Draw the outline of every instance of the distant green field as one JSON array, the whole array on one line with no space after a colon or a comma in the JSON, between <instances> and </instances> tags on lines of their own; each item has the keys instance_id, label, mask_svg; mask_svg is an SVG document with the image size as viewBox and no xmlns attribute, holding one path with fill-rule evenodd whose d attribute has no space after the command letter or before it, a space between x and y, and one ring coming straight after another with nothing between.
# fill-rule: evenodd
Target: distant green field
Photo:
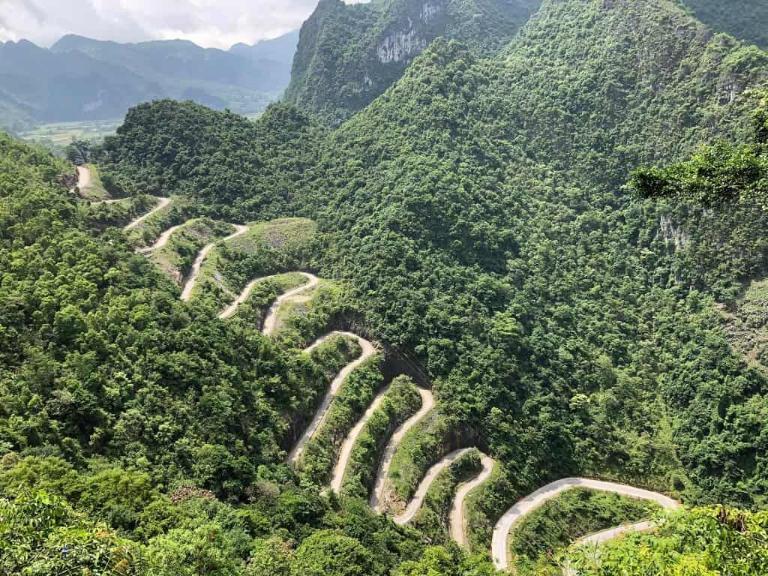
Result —
<instances>
[{"instance_id":1,"label":"distant green field","mask_svg":"<svg viewBox=\"0 0 768 576\"><path fill-rule=\"evenodd\" d=\"M24 140L50 148L60 149L68 145L73 139L95 141L101 141L107 136L114 134L123 121L122 117L117 119L93 121L69 122L45 124L26 130L17 133ZM257 120L264 112L258 112L244 115L251 120Z\"/></svg>"},{"instance_id":2,"label":"distant green field","mask_svg":"<svg viewBox=\"0 0 768 576\"><path fill-rule=\"evenodd\" d=\"M22 139L49 147L64 147L74 139L101 140L105 137L114 133L123 120L121 119L44 124L29 130L18 133Z\"/></svg>"}]
</instances>

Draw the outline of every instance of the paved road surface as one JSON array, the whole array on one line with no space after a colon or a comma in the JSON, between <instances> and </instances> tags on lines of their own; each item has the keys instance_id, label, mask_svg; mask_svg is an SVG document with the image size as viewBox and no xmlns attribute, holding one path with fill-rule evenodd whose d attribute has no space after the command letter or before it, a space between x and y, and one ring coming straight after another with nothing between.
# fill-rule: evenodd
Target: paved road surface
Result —
<instances>
[{"instance_id":1,"label":"paved road surface","mask_svg":"<svg viewBox=\"0 0 768 576\"><path fill-rule=\"evenodd\" d=\"M376 396L362 417L348 435L342 445L333 473L331 484L331 488L334 493L339 494L343 484L344 474L348 465L351 455L358 438L368 422L373 415L380 407L385 399L390 389L389 387Z\"/></svg>"},{"instance_id":2,"label":"paved road surface","mask_svg":"<svg viewBox=\"0 0 768 576\"><path fill-rule=\"evenodd\" d=\"M307 284L302 285L283 294L274 302L270 309L264 322L262 332L268 336L273 335L277 328L278 322L278 314L280 309L283 304L295 298L304 292L316 288L320 280L314 275L302 272L301 274L308 280Z\"/></svg>"},{"instance_id":3,"label":"paved road surface","mask_svg":"<svg viewBox=\"0 0 768 576\"><path fill-rule=\"evenodd\" d=\"M251 281L237 297L234 302L219 314L219 319L228 319L235 315L240 305L242 305L250 296L253 290L257 284L265 280L270 277L262 277Z\"/></svg>"},{"instance_id":4,"label":"paved road surface","mask_svg":"<svg viewBox=\"0 0 768 576\"><path fill-rule=\"evenodd\" d=\"M376 349L372 343L354 334L346 332L333 332L321 338L304 351L308 353L330 338L336 335L342 335L356 340L362 348L362 352L360 356L341 370L332 383L312 421L288 456L288 462L293 465L299 461L308 442L322 425L328 413L331 403L338 393L346 379L353 371L376 353Z\"/></svg>"},{"instance_id":5,"label":"paved road surface","mask_svg":"<svg viewBox=\"0 0 768 576\"><path fill-rule=\"evenodd\" d=\"M207 245L201 250L193 264L191 272L182 290L181 300L187 302L191 299L194 288L199 277L202 265L212 249L218 244L229 241L248 232L248 227L241 225L234 225L236 229L234 233L221 240L213 242Z\"/></svg>"},{"instance_id":6,"label":"paved road surface","mask_svg":"<svg viewBox=\"0 0 768 576\"><path fill-rule=\"evenodd\" d=\"M460 457L471 450L471 448L464 448L466 449L457 450L449 454L439 462L430 468L418 487L414 496L407 506L405 511L394 518L395 523L402 525L411 522L421 507L430 487L440 473L447 468Z\"/></svg>"},{"instance_id":7,"label":"paved road surface","mask_svg":"<svg viewBox=\"0 0 768 576\"><path fill-rule=\"evenodd\" d=\"M449 519L451 537L460 546L466 548L468 547L465 528L466 524L464 514L465 508L464 503L467 496L474 490L486 482L492 474L495 462L487 455L481 454L482 471L473 479L460 485L456 493Z\"/></svg>"},{"instance_id":8,"label":"paved road surface","mask_svg":"<svg viewBox=\"0 0 768 576\"><path fill-rule=\"evenodd\" d=\"M371 507L375 512L380 514L384 512L386 507L385 496L387 488L389 471L394 454L408 431L418 424L434 409L435 403L434 396L430 390L419 388L419 392L422 400L422 406L414 415L403 423L392 436L388 443L381 461L377 475L376 484L370 502Z\"/></svg>"},{"instance_id":9,"label":"paved road surface","mask_svg":"<svg viewBox=\"0 0 768 576\"><path fill-rule=\"evenodd\" d=\"M565 491L574 488L579 487L608 492L640 499L654 501L666 509L674 509L681 506L678 502L664 495L626 485L581 478L566 478L549 484L538 490L521 500L506 512L499 521L494 529L492 541L492 554L495 566L499 570L504 571L509 568L508 549L508 540L510 531L522 518L548 501Z\"/></svg>"},{"instance_id":10,"label":"paved road surface","mask_svg":"<svg viewBox=\"0 0 768 576\"><path fill-rule=\"evenodd\" d=\"M166 207L171 203L171 199L163 197L158 197L159 202L152 210L142 216L135 219L128 224L124 227L124 231L130 231L138 226L154 214L159 211Z\"/></svg>"}]
</instances>

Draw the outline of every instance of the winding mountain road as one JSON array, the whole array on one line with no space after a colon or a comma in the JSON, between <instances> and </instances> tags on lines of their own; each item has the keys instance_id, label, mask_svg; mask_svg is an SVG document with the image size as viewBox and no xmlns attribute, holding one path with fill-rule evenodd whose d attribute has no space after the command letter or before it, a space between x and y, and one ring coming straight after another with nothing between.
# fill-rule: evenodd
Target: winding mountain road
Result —
<instances>
[{"instance_id":1,"label":"winding mountain road","mask_svg":"<svg viewBox=\"0 0 768 576\"><path fill-rule=\"evenodd\" d=\"M156 207L142 216L135 219L125 226L123 230L127 232L135 228L152 216L154 214L166 207L171 203L171 199L163 197L156 197L159 201Z\"/></svg>"},{"instance_id":2,"label":"winding mountain road","mask_svg":"<svg viewBox=\"0 0 768 576\"><path fill-rule=\"evenodd\" d=\"M466 525L464 513L465 509L464 503L467 496L474 490L483 484L490 478L495 464L494 460L485 454L481 454L482 471L473 479L460 485L456 492L452 509L449 517L450 533L453 540L461 547L468 548L468 541L466 535Z\"/></svg>"},{"instance_id":3,"label":"winding mountain road","mask_svg":"<svg viewBox=\"0 0 768 576\"><path fill-rule=\"evenodd\" d=\"M548 484L519 501L503 515L494 528L491 551L495 567L503 572L509 569L508 542L510 532L524 517L565 491L579 487L612 493L655 502L665 509L671 510L679 508L682 504L664 495L626 485L583 478L566 478ZM377 352L372 343L353 333L336 331L325 335L303 351L309 353L333 336L340 335L356 340L362 348L360 356L345 366L335 377L308 427L288 455L288 462L294 466L299 462L308 442L318 431L327 417L332 402L351 373ZM400 426L390 439L380 463L370 505L375 512L382 513L385 509L387 480L393 456L406 434L434 409L435 401L431 390L419 389L422 401L422 407ZM449 518L451 538L463 547L467 547L466 526L464 511L466 497L490 478L495 463L489 456L481 455L482 471L473 479L458 486ZM401 525L410 523L421 508L430 488L440 473L473 448L465 448L449 454L429 469L403 513L394 517L394 522ZM381 405L389 388L377 396L344 441L334 468L331 488L337 494L341 490L346 469L354 447L366 424ZM262 331L267 336L273 335L278 325L278 314L282 305L318 286L319 280L315 275L301 272L308 282L279 296L269 309ZM652 530L655 524L646 521L612 528L585 537L575 542L573 546L598 545L627 533ZM182 301L190 300L203 263L211 251L217 244L231 240L247 232L247 226L235 225L237 231L221 240L208 244L199 253L181 295ZM229 319L248 298L257 284L266 278L259 278L251 281L233 303L220 313L219 318ZM140 249L139 253L148 253L165 246L176 231L187 225L189 221L165 230L151 247ZM171 202L170 198L159 198L159 203L154 209L126 226L125 231L131 230ZM90 184L90 170L78 166L79 186L84 187ZM567 565L563 570L563 576L577 576Z\"/></svg>"},{"instance_id":4,"label":"winding mountain road","mask_svg":"<svg viewBox=\"0 0 768 576\"><path fill-rule=\"evenodd\" d=\"M263 277L252 280L230 305L219 314L219 319L228 319L235 315L240 306L247 301L256 285L270 277Z\"/></svg>"},{"instance_id":5,"label":"winding mountain road","mask_svg":"<svg viewBox=\"0 0 768 576\"><path fill-rule=\"evenodd\" d=\"M626 485L583 478L567 478L550 483L522 499L505 513L495 526L492 539L492 554L495 567L499 570L505 571L509 568L508 547L508 541L510 532L524 517L561 493L571 489L581 487L594 490L613 493L639 499L654 501L665 509L676 509L680 507L680 503L664 495ZM610 539L611 531L604 531L596 542L603 542ZM614 530L615 537L627 531L620 528ZM590 538L598 538L597 534Z\"/></svg>"},{"instance_id":6,"label":"winding mountain road","mask_svg":"<svg viewBox=\"0 0 768 576\"><path fill-rule=\"evenodd\" d=\"M318 340L304 351L308 353L335 335L340 335L356 340L362 349L361 355L354 361L345 366L338 374L332 382L319 408L310 424L289 454L288 462L294 466L300 459L307 444L324 422L333 399L337 396L344 382L353 371L367 360L376 354L376 349L372 343L355 334L347 332L332 332Z\"/></svg>"},{"instance_id":7,"label":"winding mountain road","mask_svg":"<svg viewBox=\"0 0 768 576\"><path fill-rule=\"evenodd\" d=\"M272 305L265 319L262 330L263 334L269 336L273 335L277 328L278 324L278 314L282 305L289 301L294 299L301 294L318 286L319 280L317 277L309 273L301 272L304 277L307 278L308 282L281 295Z\"/></svg>"},{"instance_id":8,"label":"winding mountain road","mask_svg":"<svg viewBox=\"0 0 768 576\"><path fill-rule=\"evenodd\" d=\"M144 254L158 250L166 245L174 233L187 225L192 221L188 221L172 227L164 231L152 246L137 249L137 252Z\"/></svg>"},{"instance_id":9,"label":"winding mountain road","mask_svg":"<svg viewBox=\"0 0 768 576\"><path fill-rule=\"evenodd\" d=\"M410 523L418 512L431 486L441 472L446 469L459 458L473 449L471 448L465 448L450 453L440 461L429 469L419 485L412 499L408 504L404 512L393 519L398 525L404 525Z\"/></svg>"},{"instance_id":10,"label":"winding mountain road","mask_svg":"<svg viewBox=\"0 0 768 576\"><path fill-rule=\"evenodd\" d=\"M654 522L648 521L624 525L601 531L584 537L576 541L573 546L599 545L619 537L625 534L637 532L647 532L653 530L655 526Z\"/></svg>"},{"instance_id":11,"label":"winding mountain road","mask_svg":"<svg viewBox=\"0 0 768 576\"><path fill-rule=\"evenodd\" d=\"M350 432L342 445L333 473L331 484L332 491L337 494L341 492L345 472L355 445L366 424L383 403L390 389L388 386L379 394L375 398L362 417Z\"/></svg>"},{"instance_id":12,"label":"winding mountain road","mask_svg":"<svg viewBox=\"0 0 768 576\"><path fill-rule=\"evenodd\" d=\"M237 229L234 233L220 240L208 244L200 251L194 262L189 276L183 288L181 296L181 300L187 302L191 299L194 288L199 277L200 271L203 263L213 248L220 243L224 243L244 234L248 231L249 227L241 225L232 225Z\"/></svg>"},{"instance_id":13,"label":"winding mountain road","mask_svg":"<svg viewBox=\"0 0 768 576\"><path fill-rule=\"evenodd\" d=\"M396 431L390 439L388 443L381 461L377 475L375 487L370 500L370 506L375 512L380 514L384 512L386 508L386 499L387 481L393 457L397 449L407 433L418 424L434 409L435 403L434 395L430 390L419 388L419 392L422 402L421 408L410 418L403 423Z\"/></svg>"}]
</instances>

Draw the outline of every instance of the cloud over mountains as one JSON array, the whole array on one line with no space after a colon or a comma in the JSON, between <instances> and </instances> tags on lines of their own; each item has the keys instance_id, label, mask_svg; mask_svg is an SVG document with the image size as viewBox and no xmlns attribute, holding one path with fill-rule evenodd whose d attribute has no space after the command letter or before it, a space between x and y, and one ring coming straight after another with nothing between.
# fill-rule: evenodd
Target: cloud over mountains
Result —
<instances>
[{"instance_id":1,"label":"cloud over mountains","mask_svg":"<svg viewBox=\"0 0 768 576\"><path fill-rule=\"evenodd\" d=\"M206 47L228 48L238 42L253 43L261 39L275 37L299 27L316 5L317 0L0 0L0 41L27 39L42 45L50 45L65 34L73 33L93 38L123 42L172 39L186 39Z\"/></svg>"}]
</instances>

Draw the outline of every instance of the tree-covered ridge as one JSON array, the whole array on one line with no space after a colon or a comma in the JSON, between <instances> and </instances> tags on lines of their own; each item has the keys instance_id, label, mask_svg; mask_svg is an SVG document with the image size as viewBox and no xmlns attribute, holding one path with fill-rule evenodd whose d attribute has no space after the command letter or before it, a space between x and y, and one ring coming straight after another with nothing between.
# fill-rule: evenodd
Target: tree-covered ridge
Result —
<instances>
[{"instance_id":1,"label":"tree-covered ridge","mask_svg":"<svg viewBox=\"0 0 768 576\"><path fill-rule=\"evenodd\" d=\"M731 0L724 2L717 0L683 0L683 3L692 9L696 17L716 30L726 32L746 42L756 44L764 49L768 47L768 6L760 0Z\"/></svg>"},{"instance_id":2,"label":"tree-covered ridge","mask_svg":"<svg viewBox=\"0 0 768 576\"><path fill-rule=\"evenodd\" d=\"M255 123L230 112L219 113L194 103L165 100L139 106L131 110L115 136L108 138L98 156L104 165L104 181L110 191L121 193L181 194L197 201L198 213L213 214L222 219L247 221L259 218L267 219L288 213L301 174L313 165L316 153L313 143L319 139L322 129L306 115L287 105L273 105Z\"/></svg>"},{"instance_id":3,"label":"tree-covered ridge","mask_svg":"<svg viewBox=\"0 0 768 576\"><path fill-rule=\"evenodd\" d=\"M550 0L498 57L483 60L457 43L438 40L407 69L403 78L367 108L324 138L308 139L317 161L301 177L288 209L319 221L318 265L324 276L347 280L372 332L426 367L460 441L485 444L505 468L480 501L473 536L481 543L507 502L545 480L575 473L629 479L650 486L683 493L687 498L757 504L762 497L761 454L750 439L763 428L748 427L764 397L765 378L750 371L729 347L712 301L733 299L764 258L765 213L749 202L727 215L698 212L695 206L643 203L620 190L633 166L683 158L703 141L746 133L756 101L746 90L767 78L764 53L712 33L671 0L614 1ZM168 164L158 153L128 162L118 139L111 162ZM175 121L163 122L159 113L152 126L169 126L157 136L176 144ZM126 132L126 148L141 152ZM194 180L179 172L182 187ZM239 206L220 207L234 215Z\"/></svg>"},{"instance_id":4,"label":"tree-covered ridge","mask_svg":"<svg viewBox=\"0 0 768 576\"><path fill-rule=\"evenodd\" d=\"M754 114L754 134L748 143L737 145L722 141L702 148L689 160L664 168L642 168L635 171L629 185L635 192L647 198L655 199L664 198L683 199L712 208L721 208L735 202L756 203L768 211L768 94L762 92L760 105Z\"/></svg>"},{"instance_id":5,"label":"tree-covered ridge","mask_svg":"<svg viewBox=\"0 0 768 576\"><path fill-rule=\"evenodd\" d=\"M291 83L286 93L288 101L313 112L335 125L369 104L400 78L410 63L436 38L443 37L460 40L479 53L492 54L506 44L540 4L542 0L378 0L365 4L346 5L342 0L322 0L302 28L298 50L294 60Z\"/></svg>"},{"instance_id":6,"label":"tree-covered ridge","mask_svg":"<svg viewBox=\"0 0 768 576\"><path fill-rule=\"evenodd\" d=\"M658 533L632 535L609 544L596 555L589 547L572 551L569 563L572 569L585 576L644 576L650 573L662 576L691 575L702 576L714 576L720 574L730 574L734 576L751 576L765 573L768 563L768 549L766 542L768 519L765 512L752 514L720 508L716 509L696 509L666 520Z\"/></svg>"},{"instance_id":7,"label":"tree-covered ridge","mask_svg":"<svg viewBox=\"0 0 768 576\"><path fill-rule=\"evenodd\" d=\"M345 342L338 338L306 355L261 335L253 322L219 320L209 307L179 302L178 289L144 256L135 254L125 235L113 228L89 232L89 205L74 198L58 180L70 169L47 154L18 143L4 135L0 137L0 264L0 401L0 572L11 574L87 573L96 575L209 576L339 575L384 576L424 555L424 544L415 532L400 528L361 505L345 504L322 496L317 486L298 487L297 479L284 463L285 454L314 404L316 395L348 360ZM455 576L490 574L490 563L480 558L470 564L462 553L437 549L455 560ZM267 240L275 240L275 226L259 229ZM264 240L257 235L242 241L252 243Z\"/></svg>"}]
</instances>

